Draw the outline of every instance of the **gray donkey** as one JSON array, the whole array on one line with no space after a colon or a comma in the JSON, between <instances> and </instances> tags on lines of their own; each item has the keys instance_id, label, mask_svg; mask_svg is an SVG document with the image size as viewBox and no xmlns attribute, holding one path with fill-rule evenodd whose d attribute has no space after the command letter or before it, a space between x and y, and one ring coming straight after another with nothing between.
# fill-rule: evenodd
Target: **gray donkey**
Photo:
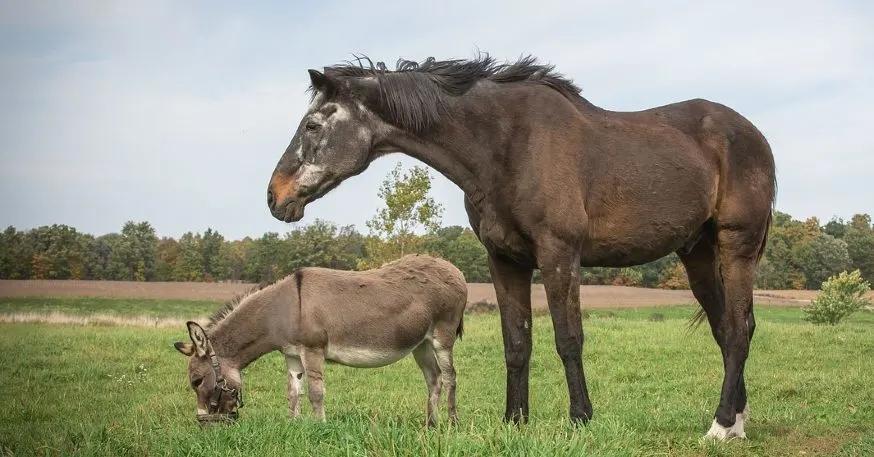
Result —
<instances>
[{"instance_id":1,"label":"gray donkey","mask_svg":"<svg viewBox=\"0 0 874 457\"><path fill-rule=\"evenodd\" d=\"M354 367L380 367L396 362L411 352L424 375L429 394L425 424L435 426L441 385L447 392L449 419L457 422L455 391L456 377L453 362L453 345L462 334L462 320L467 297L466 283L463 274L449 262L423 255L409 255L376 269L360 272L313 268L300 269L286 278L231 302L215 313L205 329L193 321L187 324L192 343L175 342L176 350L190 357L188 365L189 380L197 398L197 416L200 423L237 419L237 409L242 406L241 370L265 353L278 350L285 354L288 370L289 415L296 418L300 412L299 397L304 371L307 375L308 396L317 418L325 419L323 368L326 360Z\"/></svg>"}]
</instances>

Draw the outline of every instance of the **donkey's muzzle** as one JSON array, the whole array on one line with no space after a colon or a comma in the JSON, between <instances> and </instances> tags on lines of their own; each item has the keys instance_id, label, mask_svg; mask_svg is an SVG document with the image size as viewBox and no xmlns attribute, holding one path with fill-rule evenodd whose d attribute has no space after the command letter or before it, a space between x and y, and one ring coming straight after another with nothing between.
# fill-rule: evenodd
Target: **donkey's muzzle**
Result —
<instances>
[{"instance_id":1,"label":"donkey's muzzle","mask_svg":"<svg viewBox=\"0 0 874 457\"><path fill-rule=\"evenodd\" d=\"M239 414L236 410L232 412L228 413L197 414L196 416L198 423L202 426L206 426L218 424L232 424L239 418Z\"/></svg>"}]
</instances>

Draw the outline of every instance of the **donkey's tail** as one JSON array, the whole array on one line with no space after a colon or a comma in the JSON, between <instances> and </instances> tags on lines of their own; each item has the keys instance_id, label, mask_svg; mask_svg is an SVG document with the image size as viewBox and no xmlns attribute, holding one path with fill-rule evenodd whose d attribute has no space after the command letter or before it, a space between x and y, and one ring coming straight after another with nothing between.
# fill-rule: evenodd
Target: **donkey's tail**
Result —
<instances>
[{"instance_id":1,"label":"donkey's tail","mask_svg":"<svg viewBox=\"0 0 874 457\"><path fill-rule=\"evenodd\" d=\"M464 328L463 322L464 318L462 313L462 316L459 322L458 326L456 330L456 336L459 341L463 338Z\"/></svg>"}]
</instances>

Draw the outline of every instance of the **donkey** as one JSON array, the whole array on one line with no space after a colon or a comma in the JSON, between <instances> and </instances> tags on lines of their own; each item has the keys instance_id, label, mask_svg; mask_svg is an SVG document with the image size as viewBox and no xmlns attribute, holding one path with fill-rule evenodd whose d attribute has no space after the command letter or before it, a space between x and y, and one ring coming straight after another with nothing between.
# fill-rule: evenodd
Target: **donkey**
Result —
<instances>
[{"instance_id":1,"label":"donkey","mask_svg":"<svg viewBox=\"0 0 874 457\"><path fill-rule=\"evenodd\" d=\"M462 337L467 288L463 274L449 262L423 255L409 255L376 269L361 272L343 271L320 268L303 268L286 278L231 302L215 313L205 329L193 321L187 323L191 343L176 342L176 350L189 357L188 376L197 399L197 418L201 423L236 419L242 403L242 369L266 353L278 350L284 354L287 362L289 414L294 418L300 415L299 398L303 375L307 374L308 398L318 419L325 420L323 371L326 360L353 367L380 367L396 362L411 352L425 378L428 393L426 425L436 425L441 386L446 391L450 422L457 422L456 393L456 374L453 361L453 349L456 339Z\"/></svg>"},{"instance_id":2,"label":"donkey","mask_svg":"<svg viewBox=\"0 0 874 457\"><path fill-rule=\"evenodd\" d=\"M771 150L763 135L744 117L724 105L697 99L637 112L613 112L598 107L583 98L577 85L529 56L508 64L498 64L486 54L471 60L425 61L421 64L400 59L394 72L382 64L349 63L310 71L313 99L270 179L266 200L273 216L288 223L303 218L304 206L326 194L343 180L362 172L375 157L401 151L435 168L462 189L471 226L488 251L491 274L499 304L507 375L505 420L517 422L527 420L529 363L531 351L531 282L533 269L540 268L555 332L555 344L566 374L572 420L585 422L593 416L582 364L583 337L579 297L579 266L620 267L646 263L676 251L685 266L693 292L702 307L723 357L724 375L719 403L708 436L720 439L744 435L747 400L743 371L754 329L752 292L756 265L763 252L776 190L775 167Z\"/></svg>"}]
</instances>

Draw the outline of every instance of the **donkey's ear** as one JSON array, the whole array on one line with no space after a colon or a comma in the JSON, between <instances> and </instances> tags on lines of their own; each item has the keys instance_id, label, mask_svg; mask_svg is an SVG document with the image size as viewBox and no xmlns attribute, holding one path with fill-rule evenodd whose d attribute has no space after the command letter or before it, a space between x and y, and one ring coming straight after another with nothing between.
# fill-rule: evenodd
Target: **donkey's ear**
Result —
<instances>
[{"instance_id":1,"label":"donkey's ear","mask_svg":"<svg viewBox=\"0 0 874 457\"><path fill-rule=\"evenodd\" d=\"M186 356L190 356L194 354L194 345L190 343L177 342L173 345L179 352Z\"/></svg>"},{"instance_id":2,"label":"donkey's ear","mask_svg":"<svg viewBox=\"0 0 874 457\"><path fill-rule=\"evenodd\" d=\"M333 93L336 88L336 82L329 76L323 73L313 69L308 70L310 76L312 87L319 92L321 92L329 95Z\"/></svg>"},{"instance_id":3,"label":"donkey's ear","mask_svg":"<svg viewBox=\"0 0 874 457\"><path fill-rule=\"evenodd\" d=\"M189 320L186 325L187 325L189 331L189 335L193 344L196 354L201 357L205 356L208 352L209 340L203 328L197 323Z\"/></svg>"}]
</instances>

